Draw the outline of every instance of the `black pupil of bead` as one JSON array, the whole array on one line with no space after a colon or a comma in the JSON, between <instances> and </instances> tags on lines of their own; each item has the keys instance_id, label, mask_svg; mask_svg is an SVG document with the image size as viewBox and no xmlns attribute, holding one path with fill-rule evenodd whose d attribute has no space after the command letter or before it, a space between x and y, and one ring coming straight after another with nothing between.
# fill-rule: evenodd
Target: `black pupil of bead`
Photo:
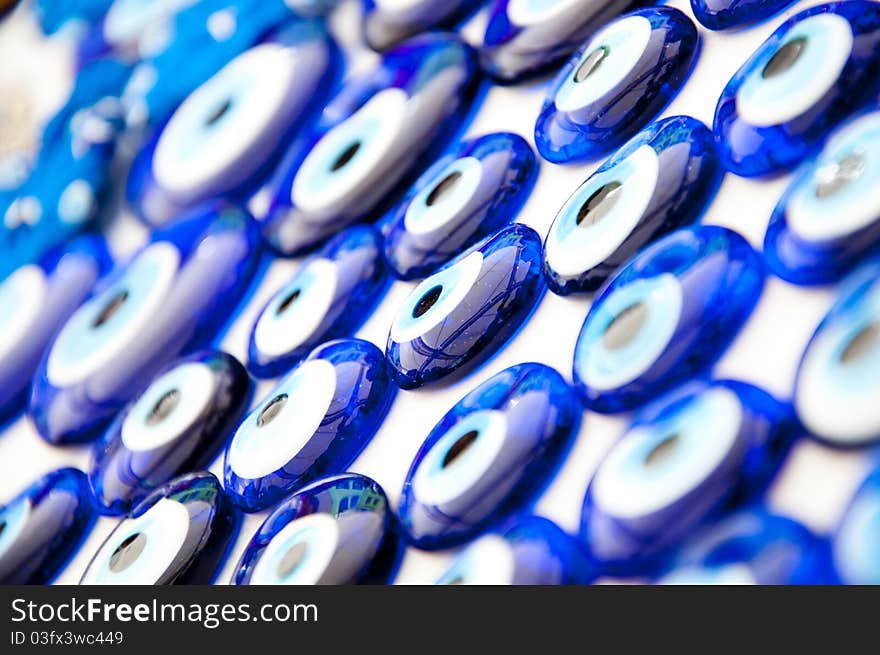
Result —
<instances>
[{"instance_id":1,"label":"black pupil of bead","mask_svg":"<svg viewBox=\"0 0 880 655\"><path fill-rule=\"evenodd\" d=\"M99 328L108 322L119 310L127 300L129 296L128 292L124 290L119 292L110 299L92 323L92 328Z\"/></svg>"},{"instance_id":2,"label":"black pupil of bead","mask_svg":"<svg viewBox=\"0 0 880 655\"><path fill-rule=\"evenodd\" d=\"M300 542L293 545L285 554L278 566L277 573L280 579L288 577L300 564L306 555L308 548L306 544Z\"/></svg>"},{"instance_id":3,"label":"black pupil of bead","mask_svg":"<svg viewBox=\"0 0 880 655\"><path fill-rule=\"evenodd\" d=\"M286 404L288 399L287 394L281 394L273 399L262 411L257 420L258 427L262 427L273 421L281 411Z\"/></svg>"},{"instance_id":4,"label":"black pupil of bead","mask_svg":"<svg viewBox=\"0 0 880 655\"><path fill-rule=\"evenodd\" d=\"M155 425L165 420L174 410L178 406L181 396L180 390L172 389L163 394L157 401L147 417L146 422L149 425Z\"/></svg>"},{"instance_id":5,"label":"black pupil of bead","mask_svg":"<svg viewBox=\"0 0 880 655\"><path fill-rule=\"evenodd\" d=\"M229 111L233 104L231 99L226 99L222 104L218 106L206 120L205 125L209 127L215 124Z\"/></svg>"},{"instance_id":6,"label":"black pupil of bead","mask_svg":"<svg viewBox=\"0 0 880 655\"><path fill-rule=\"evenodd\" d=\"M594 73L598 69L609 54L610 50L607 46L602 46L592 51L580 65L575 73L574 80L577 83L581 83Z\"/></svg>"},{"instance_id":7,"label":"black pupil of bead","mask_svg":"<svg viewBox=\"0 0 880 655\"><path fill-rule=\"evenodd\" d=\"M578 226L586 228L599 222L609 213L616 203L618 199L622 185L620 182L611 182L597 189L586 201L582 206L577 217L577 221Z\"/></svg>"},{"instance_id":8,"label":"black pupil of bead","mask_svg":"<svg viewBox=\"0 0 880 655\"><path fill-rule=\"evenodd\" d=\"M815 188L815 194L817 198L823 198L834 194L853 181L859 178L864 170L864 161L860 153L851 153L840 160L817 171L817 180Z\"/></svg>"},{"instance_id":9,"label":"black pupil of bead","mask_svg":"<svg viewBox=\"0 0 880 655\"><path fill-rule=\"evenodd\" d=\"M616 316L607 327L603 336L603 344L607 349L612 350L622 348L632 341L642 328L648 317L648 308L642 303L637 303L626 308Z\"/></svg>"},{"instance_id":10,"label":"black pupil of bead","mask_svg":"<svg viewBox=\"0 0 880 655\"><path fill-rule=\"evenodd\" d=\"M645 459L645 466L654 466L667 458L675 449L679 440L678 433L668 436L654 447Z\"/></svg>"},{"instance_id":11,"label":"black pupil of bead","mask_svg":"<svg viewBox=\"0 0 880 655\"><path fill-rule=\"evenodd\" d=\"M2 535L5 530L7 526L7 524L5 520L0 520L0 536L2 536Z\"/></svg>"},{"instance_id":12,"label":"black pupil of bead","mask_svg":"<svg viewBox=\"0 0 880 655\"><path fill-rule=\"evenodd\" d=\"M339 156L331 168L332 173L344 168L349 163L350 163L360 149L361 144L358 140L347 147Z\"/></svg>"},{"instance_id":13,"label":"black pupil of bead","mask_svg":"<svg viewBox=\"0 0 880 655\"><path fill-rule=\"evenodd\" d=\"M462 176L461 172L455 171L448 175L436 185L426 200L426 206L432 206L436 203L455 186Z\"/></svg>"},{"instance_id":14,"label":"black pupil of bead","mask_svg":"<svg viewBox=\"0 0 880 655\"><path fill-rule=\"evenodd\" d=\"M787 42L777 50L764 67L762 71L762 77L766 79L782 74L791 68L800 57L807 45L807 37L798 37Z\"/></svg>"},{"instance_id":15,"label":"black pupil of bead","mask_svg":"<svg viewBox=\"0 0 880 655\"><path fill-rule=\"evenodd\" d=\"M437 285L428 290L422 297L416 305L412 312L413 318L419 318L429 311L439 299L443 291L442 285Z\"/></svg>"},{"instance_id":16,"label":"black pupil of bead","mask_svg":"<svg viewBox=\"0 0 880 655\"><path fill-rule=\"evenodd\" d=\"M298 299L301 294L301 289L296 289L285 297L285 298L282 302L277 309L276 314L282 314Z\"/></svg>"},{"instance_id":17,"label":"black pupil of bead","mask_svg":"<svg viewBox=\"0 0 880 655\"><path fill-rule=\"evenodd\" d=\"M479 431L472 430L460 437L449 450L444 457L441 468L446 468L473 445L479 436Z\"/></svg>"},{"instance_id":18,"label":"black pupil of bead","mask_svg":"<svg viewBox=\"0 0 880 655\"><path fill-rule=\"evenodd\" d=\"M843 351L840 356L840 361L845 364L851 363L860 359L876 348L880 347L880 321L875 321L861 329L849 342Z\"/></svg>"},{"instance_id":19,"label":"black pupil of bead","mask_svg":"<svg viewBox=\"0 0 880 655\"><path fill-rule=\"evenodd\" d=\"M136 561L143 551L147 541L146 535L142 533L137 533L125 539L116 549L110 557L109 567L111 571L118 573L123 571L129 567Z\"/></svg>"}]
</instances>

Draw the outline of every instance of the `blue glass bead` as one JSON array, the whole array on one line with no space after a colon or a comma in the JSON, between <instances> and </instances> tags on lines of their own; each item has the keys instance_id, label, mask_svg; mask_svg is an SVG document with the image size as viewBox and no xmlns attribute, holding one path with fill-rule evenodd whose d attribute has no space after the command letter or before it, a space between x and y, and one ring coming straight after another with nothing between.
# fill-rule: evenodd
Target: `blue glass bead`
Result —
<instances>
[{"instance_id":1,"label":"blue glass bead","mask_svg":"<svg viewBox=\"0 0 880 655\"><path fill-rule=\"evenodd\" d=\"M235 503L248 513L268 508L316 478L341 473L353 462L379 429L393 402L396 390L380 351L371 343L353 338L329 342L317 348L279 383L240 425L228 445L225 454L225 487Z\"/></svg>"},{"instance_id":2,"label":"blue glass bead","mask_svg":"<svg viewBox=\"0 0 880 655\"><path fill-rule=\"evenodd\" d=\"M698 32L692 21L681 11L666 6L640 10L626 15L606 26L578 51L556 77L536 123L535 140L539 153L547 160L558 163L595 158L611 151L634 135L666 107L684 85L697 59L699 48Z\"/></svg>"},{"instance_id":3,"label":"blue glass bead","mask_svg":"<svg viewBox=\"0 0 880 655\"><path fill-rule=\"evenodd\" d=\"M643 0L609 0L605 2L590 0L496 0L493 6L480 51L480 57L483 68L500 83L512 83L545 71L564 60L592 34L618 16L648 3Z\"/></svg>"},{"instance_id":4,"label":"blue glass bead","mask_svg":"<svg viewBox=\"0 0 880 655\"><path fill-rule=\"evenodd\" d=\"M631 575L649 571L664 563L671 551L697 527L718 516L723 511L762 492L774 476L797 430L790 409L759 388L738 381L692 381L640 410L622 438L610 449L589 484L582 507L580 537L600 567L611 575Z\"/></svg>"},{"instance_id":5,"label":"blue glass bead","mask_svg":"<svg viewBox=\"0 0 880 655\"><path fill-rule=\"evenodd\" d=\"M617 270L648 243L679 227L698 220L715 195L723 173L715 149L712 134L703 123L687 116L675 116L652 123L621 148L578 188L558 213L544 243L543 271L550 290L559 295L595 291Z\"/></svg>"},{"instance_id":6,"label":"blue glass bead","mask_svg":"<svg viewBox=\"0 0 880 655\"><path fill-rule=\"evenodd\" d=\"M53 249L62 245L92 222L106 205L111 191L110 167L115 151L115 140L121 124L118 95L129 74L129 68L113 60L105 59L92 64L79 73L72 93L67 102L45 127L39 140L43 145L39 152L21 152L0 158L0 253L0 278L23 265L36 262Z\"/></svg>"},{"instance_id":7,"label":"blue glass bead","mask_svg":"<svg viewBox=\"0 0 880 655\"><path fill-rule=\"evenodd\" d=\"M57 331L88 296L98 278L106 272L110 265L110 257L103 238L96 236L86 236L76 240L64 249L51 253L39 264L29 264L18 269L0 283L0 422L5 421L24 407L31 382L46 348Z\"/></svg>"},{"instance_id":8,"label":"blue glass bead","mask_svg":"<svg viewBox=\"0 0 880 655\"><path fill-rule=\"evenodd\" d=\"M834 125L861 105L874 99L880 86L880 5L864 0L850 0L812 7L801 12L780 26L736 73L722 92L715 113L714 130L725 166L737 175L749 177L778 172L798 163L814 149Z\"/></svg>"},{"instance_id":9,"label":"blue glass bead","mask_svg":"<svg viewBox=\"0 0 880 655\"><path fill-rule=\"evenodd\" d=\"M773 16L785 8L794 3L795 0L691 0L690 5L695 17L700 24L711 30L725 30L763 21Z\"/></svg>"},{"instance_id":10,"label":"blue glass bead","mask_svg":"<svg viewBox=\"0 0 880 655\"><path fill-rule=\"evenodd\" d=\"M264 236L275 249L285 255L296 254L312 247L347 225L373 215L390 199L397 188L406 183L422 162L431 161L430 151L442 146L443 140L458 126L473 95L476 66L473 52L453 35L431 34L412 39L385 54L377 68L348 82L326 107L315 125L298 139L282 163L270 185L271 202L263 226Z\"/></svg>"},{"instance_id":11,"label":"blue glass bead","mask_svg":"<svg viewBox=\"0 0 880 655\"><path fill-rule=\"evenodd\" d=\"M278 506L265 520L246 548L234 574L233 583L239 585L314 585L385 584L399 565L402 547L393 530L392 515L384 492L378 484L365 476L348 473L315 481Z\"/></svg>"},{"instance_id":12,"label":"blue glass bead","mask_svg":"<svg viewBox=\"0 0 880 655\"><path fill-rule=\"evenodd\" d=\"M459 554L453 564L437 581L437 585L517 585L521 586L579 584L591 581L591 568L576 541L548 519L537 516L523 516L511 520L499 531L480 537Z\"/></svg>"},{"instance_id":13,"label":"blue glass bead","mask_svg":"<svg viewBox=\"0 0 880 655\"><path fill-rule=\"evenodd\" d=\"M737 232L718 226L691 226L671 233L638 254L606 283L593 303L582 328L575 348L573 378L584 404L593 411L611 413L633 409L664 391L710 367L723 353L750 316L762 292L765 275L761 258Z\"/></svg>"},{"instance_id":14,"label":"blue glass bead","mask_svg":"<svg viewBox=\"0 0 880 655\"><path fill-rule=\"evenodd\" d=\"M111 515L125 514L158 487L182 474L207 468L237 425L250 397L250 382L244 366L228 353L213 351L199 351L166 367L134 401L118 415L101 439L93 447L90 474L91 485L102 512Z\"/></svg>"},{"instance_id":15,"label":"blue glass bead","mask_svg":"<svg viewBox=\"0 0 880 655\"><path fill-rule=\"evenodd\" d=\"M265 305L256 319L250 334L248 352L248 367L254 375L263 378L275 377L288 371L318 345L328 340L352 336L368 317L384 295L389 279L382 258L382 238L371 226L354 226L334 237L317 253L304 262L298 271Z\"/></svg>"},{"instance_id":16,"label":"blue glass bead","mask_svg":"<svg viewBox=\"0 0 880 655\"><path fill-rule=\"evenodd\" d=\"M532 191L538 175L538 164L533 150L521 136L510 133L492 133L460 144L454 151L441 158L422 175L402 201L390 212L385 248L385 257L394 274L400 279L407 280L424 277L478 241L489 236L514 219Z\"/></svg>"},{"instance_id":17,"label":"blue glass bead","mask_svg":"<svg viewBox=\"0 0 880 655\"><path fill-rule=\"evenodd\" d=\"M467 373L504 347L537 306L546 288L540 272L540 237L530 228L521 224L513 224L502 229L494 236L477 244L418 285L404 302L392 324L385 351L395 380L402 389L413 389L445 379L451 380Z\"/></svg>"},{"instance_id":18,"label":"blue glass bead","mask_svg":"<svg viewBox=\"0 0 880 655\"><path fill-rule=\"evenodd\" d=\"M54 34L63 28L80 25L90 25L100 21L114 0L35 0L34 9L41 28L45 34L50 35Z\"/></svg>"},{"instance_id":19,"label":"blue glass bead","mask_svg":"<svg viewBox=\"0 0 880 655\"><path fill-rule=\"evenodd\" d=\"M95 513L86 475L77 469L64 468L46 475L0 509L0 585L25 584L47 584L63 569L91 529Z\"/></svg>"},{"instance_id":20,"label":"blue glass bead","mask_svg":"<svg viewBox=\"0 0 880 655\"><path fill-rule=\"evenodd\" d=\"M827 584L830 579L828 555L825 544L804 526L788 518L771 514L762 508L755 507L734 514L696 533L677 555L670 570L656 580L657 584L756 585L782 585Z\"/></svg>"},{"instance_id":21,"label":"blue glass bead","mask_svg":"<svg viewBox=\"0 0 880 655\"><path fill-rule=\"evenodd\" d=\"M267 175L298 129L322 106L336 75L339 53L319 21L300 21L284 29L274 38L263 42L235 58L190 95L144 147L130 173L127 185L128 198L142 219L150 226L162 225L181 213L205 201L218 197L241 199L253 192L259 181Z\"/></svg>"},{"instance_id":22,"label":"blue glass bead","mask_svg":"<svg viewBox=\"0 0 880 655\"><path fill-rule=\"evenodd\" d=\"M841 289L839 297L817 328L803 354L795 377L794 406L805 428L815 437L830 445L842 447L860 447L880 442L880 409L877 402L880 392L880 269L880 260L874 259L861 267L846 280Z\"/></svg>"},{"instance_id":23,"label":"blue glass bead","mask_svg":"<svg viewBox=\"0 0 880 655\"><path fill-rule=\"evenodd\" d=\"M286 4L300 16L307 17L323 16L332 12L339 3L339 0L286 0Z\"/></svg>"},{"instance_id":24,"label":"blue glass bead","mask_svg":"<svg viewBox=\"0 0 880 655\"><path fill-rule=\"evenodd\" d=\"M140 45L141 60L136 67L122 97L128 126L131 130L144 130L161 125L193 90L215 74L230 61L296 18L284 0L202 0L178 10L170 21L163 22L161 29L154 30L148 42Z\"/></svg>"},{"instance_id":25,"label":"blue glass bead","mask_svg":"<svg viewBox=\"0 0 880 655\"><path fill-rule=\"evenodd\" d=\"M880 468L874 468L858 489L849 503L831 538L832 561L836 575L836 580L844 584L865 585L880 585L880 557L876 545L880 536Z\"/></svg>"},{"instance_id":26,"label":"blue glass bead","mask_svg":"<svg viewBox=\"0 0 880 655\"><path fill-rule=\"evenodd\" d=\"M31 396L29 412L40 435L51 443L91 441L116 413L144 387L160 369L184 350L203 344L224 328L247 289L260 257L260 236L254 222L243 210L223 204L208 205L153 234L152 241L101 283L99 292L73 314L55 338L37 372Z\"/></svg>"},{"instance_id":27,"label":"blue glass bead","mask_svg":"<svg viewBox=\"0 0 880 655\"><path fill-rule=\"evenodd\" d=\"M581 411L574 393L562 377L553 369L539 363L525 363L503 370L466 395L441 419L420 448L407 474L399 506L399 522L408 540L418 548L433 549L450 547L467 541L488 525L515 511L538 494L555 472L579 427Z\"/></svg>"},{"instance_id":28,"label":"blue glass bead","mask_svg":"<svg viewBox=\"0 0 880 655\"><path fill-rule=\"evenodd\" d=\"M408 0L402 3L396 0L364 0L363 32L366 43L375 50L384 51L411 37L423 32L453 27L479 6L483 0Z\"/></svg>"},{"instance_id":29,"label":"blue glass bead","mask_svg":"<svg viewBox=\"0 0 880 655\"><path fill-rule=\"evenodd\" d=\"M877 247L880 237L880 197L876 193L880 180L880 112L874 111L860 116L835 130L817 157L803 164L774 211L765 236L764 251L769 268L780 277L796 284L821 284L835 281L869 252Z\"/></svg>"},{"instance_id":30,"label":"blue glass bead","mask_svg":"<svg viewBox=\"0 0 880 655\"><path fill-rule=\"evenodd\" d=\"M180 477L158 488L121 521L104 542L89 564L81 580L80 585L129 585L210 584L218 573L238 531L240 516L229 501L215 475L202 471Z\"/></svg>"}]
</instances>

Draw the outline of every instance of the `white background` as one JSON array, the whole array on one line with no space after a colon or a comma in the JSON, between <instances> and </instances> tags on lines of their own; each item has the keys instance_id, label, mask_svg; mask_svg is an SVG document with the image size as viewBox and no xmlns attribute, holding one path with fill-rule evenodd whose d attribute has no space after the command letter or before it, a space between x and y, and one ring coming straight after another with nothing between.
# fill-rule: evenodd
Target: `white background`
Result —
<instances>
[{"instance_id":1,"label":"white background","mask_svg":"<svg viewBox=\"0 0 880 655\"><path fill-rule=\"evenodd\" d=\"M395 507L411 459L435 423L464 394L498 371L523 360L545 362L570 378L574 344L590 303L588 297L560 298L548 293L533 318L501 354L464 380L444 388L401 392L385 424L350 470L370 476L381 484ZM790 397L795 369L806 342L834 298L834 288L804 289L771 277L754 316L716 368L716 376L742 379L759 385L782 398ZM867 452L838 452L806 439L795 447L767 498L771 509L801 520L819 533L831 530L869 465ZM710 125L718 96L733 73L782 20L817 2L802 2L758 27L729 33L713 33L701 27L702 51L691 80L663 115L689 114ZM627 417L586 413L577 441L555 480L537 503L536 512L551 518L568 531L576 531L584 489L601 456L625 428ZM44 473L62 466L89 467L89 447L51 447L40 439L26 419L21 419L0 436L0 503L5 502ZM21 10L0 29L0 84L10 78L39 83L47 107L67 94L64 66L57 65L59 44L42 45L37 55L26 13ZM703 222L735 228L760 250L768 218L790 175L767 181L742 180L729 174ZM467 133L469 137L495 131L514 131L533 141L534 124L551 79L546 79L514 87L493 87ZM601 162L561 166L543 163L538 184L518 219L545 235L555 215L570 194ZM261 305L291 276L299 261L275 261L250 303L223 342L224 348L244 361L250 327ZM346 0L330 22L349 58L349 73L369 68L376 58L358 42L359 2ZM393 315L416 283L396 282L373 316L356 335L384 347ZM398 583L432 583L448 564L454 552L425 553L409 549L397 579ZM93 555L118 521L103 517L57 582L76 583ZM109 234L115 255L128 255L146 239L146 231L124 211ZM217 581L226 584L242 551L266 514L247 515L234 548ZM486 17L478 14L464 32L475 43L480 37ZM269 392L273 383L261 383L255 395L255 403ZM222 454L210 469L222 480ZM688 3L674 0L670 4L692 15Z\"/></svg>"}]
</instances>

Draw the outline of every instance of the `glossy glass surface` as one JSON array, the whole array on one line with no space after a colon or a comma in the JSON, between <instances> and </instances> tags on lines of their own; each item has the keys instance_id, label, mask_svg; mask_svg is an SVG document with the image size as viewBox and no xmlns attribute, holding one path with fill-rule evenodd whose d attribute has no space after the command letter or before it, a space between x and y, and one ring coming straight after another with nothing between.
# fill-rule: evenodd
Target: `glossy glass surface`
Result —
<instances>
[{"instance_id":1,"label":"glossy glass surface","mask_svg":"<svg viewBox=\"0 0 880 655\"><path fill-rule=\"evenodd\" d=\"M538 166L534 152L521 136L510 133L491 133L463 143L440 159L423 174L404 198L389 214L384 251L387 262L397 277L406 280L424 277L479 240L489 236L514 219L534 187L538 173Z\"/></svg>"},{"instance_id":2,"label":"glossy glass surface","mask_svg":"<svg viewBox=\"0 0 880 655\"><path fill-rule=\"evenodd\" d=\"M880 585L880 556L877 551L876 544L880 534L880 468L874 468L857 490L844 512L832 536L831 543L832 558L837 581L844 584L867 585Z\"/></svg>"},{"instance_id":3,"label":"glossy glass surface","mask_svg":"<svg viewBox=\"0 0 880 655\"><path fill-rule=\"evenodd\" d=\"M370 226L355 226L344 231L332 239L318 252L304 262L294 275L267 303L256 318L250 334L248 350L248 366L252 373L261 378L278 376L288 371L320 343L333 339L353 336L382 299L390 281L382 257L382 237Z\"/></svg>"},{"instance_id":4,"label":"glossy glass surface","mask_svg":"<svg viewBox=\"0 0 880 655\"><path fill-rule=\"evenodd\" d=\"M402 389L413 389L445 379L454 379L469 372L503 347L529 317L543 295L545 287L540 271L540 237L530 228L519 223L503 228L494 236L477 244L418 285L403 304L392 324L386 348L386 355L396 382Z\"/></svg>"},{"instance_id":5,"label":"glossy glass surface","mask_svg":"<svg viewBox=\"0 0 880 655\"><path fill-rule=\"evenodd\" d=\"M210 204L153 234L151 242L102 281L98 292L75 312L55 338L37 370L28 411L41 437L54 444L93 440L123 406L144 388L160 369L185 350L204 344L218 334L226 325L249 286L260 255L259 232L247 213L230 205Z\"/></svg>"},{"instance_id":6,"label":"glossy glass surface","mask_svg":"<svg viewBox=\"0 0 880 655\"><path fill-rule=\"evenodd\" d=\"M469 540L490 524L502 519L528 502L541 490L555 471L578 429L581 413L575 394L556 371L542 364L529 363L513 366L495 375L468 394L445 415L429 435L415 457L406 478L398 510L399 522L408 540L416 547L426 549L446 548Z\"/></svg>"},{"instance_id":7,"label":"glossy glass surface","mask_svg":"<svg viewBox=\"0 0 880 655\"><path fill-rule=\"evenodd\" d=\"M77 469L65 468L47 474L0 509L0 585L25 584L49 584L64 567L87 535L94 521L95 513L86 475Z\"/></svg>"},{"instance_id":8,"label":"glossy glass surface","mask_svg":"<svg viewBox=\"0 0 880 655\"><path fill-rule=\"evenodd\" d=\"M695 25L684 13L674 8L659 7L639 10L625 15L605 26L580 48L556 77L535 126L535 140L539 153L547 160L558 163L595 158L608 153L631 137L662 111L684 85L697 59L700 39Z\"/></svg>"},{"instance_id":9,"label":"glossy glass surface","mask_svg":"<svg viewBox=\"0 0 880 655\"><path fill-rule=\"evenodd\" d=\"M278 506L268 517L248 544L234 574L233 583L240 585L313 585L382 584L388 581L398 564L402 553L399 540L393 530L393 518L384 492L378 484L367 477L355 474L343 474L315 481Z\"/></svg>"},{"instance_id":10,"label":"glossy glass surface","mask_svg":"<svg viewBox=\"0 0 880 655\"><path fill-rule=\"evenodd\" d=\"M574 356L573 379L585 405L594 411L611 413L633 409L668 389L707 369L720 357L752 313L762 292L765 274L761 258L737 232L718 226L695 226L676 230L639 253L607 282L592 305L579 335Z\"/></svg>"},{"instance_id":11,"label":"glossy glass surface","mask_svg":"<svg viewBox=\"0 0 880 655\"><path fill-rule=\"evenodd\" d=\"M559 211L545 239L542 268L550 290L560 295L594 291L648 243L679 227L697 221L713 199L721 181L722 173L710 130L702 123L687 116L675 116L652 123L621 148L576 190Z\"/></svg>"},{"instance_id":12,"label":"glossy glass surface","mask_svg":"<svg viewBox=\"0 0 880 655\"><path fill-rule=\"evenodd\" d=\"M74 241L67 247L49 254L39 265L29 264L18 269L0 283L0 424L12 417L25 406L32 380L45 350L57 331L88 296L97 280L112 265L104 238L97 236L86 236Z\"/></svg>"},{"instance_id":13,"label":"glossy glass surface","mask_svg":"<svg viewBox=\"0 0 880 655\"><path fill-rule=\"evenodd\" d=\"M880 441L880 411L877 400L880 389L880 274L880 260L875 259L862 266L841 285L838 299L825 316L805 349L795 377L794 404L800 419L810 433L827 444L840 447L864 447Z\"/></svg>"},{"instance_id":14,"label":"glossy glass surface","mask_svg":"<svg viewBox=\"0 0 880 655\"><path fill-rule=\"evenodd\" d=\"M794 3L794 0L691 0L690 5L696 19L703 26L711 30L722 30L740 27L764 21L772 17L788 6Z\"/></svg>"},{"instance_id":15,"label":"glossy glass surface","mask_svg":"<svg viewBox=\"0 0 880 655\"><path fill-rule=\"evenodd\" d=\"M801 12L784 23L769 37L737 72L722 92L715 113L714 130L725 165L735 174L748 177L779 172L798 163L819 145L830 129L860 106L875 99L880 83L880 5L862 0L851 0L812 7Z\"/></svg>"},{"instance_id":16,"label":"glossy glass surface","mask_svg":"<svg viewBox=\"0 0 880 655\"><path fill-rule=\"evenodd\" d=\"M272 199L262 228L266 239L280 254L291 255L309 249L347 225L380 212L400 185L409 183L420 167L433 159L432 149L439 148L458 126L474 92L476 66L473 52L452 34L429 34L411 39L385 54L375 70L352 78L326 107L315 125L298 139L286 156L267 191Z\"/></svg>"},{"instance_id":17,"label":"glossy glass surface","mask_svg":"<svg viewBox=\"0 0 880 655\"><path fill-rule=\"evenodd\" d=\"M257 185L271 170L300 127L323 105L339 68L337 48L319 21L301 21L287 27L271 38L237 56L192 93L148 142L131 168L127 185L128 198L141 218L150 226L162 225L193 206L216 197L242 198L253 193Z\"/></svg>"},{"instance_id":18,"label":"glossy glass surface","mask_svg":"<svg viewBox=\"0 0 880 655\"><path fill-rule=\"evenodd\" d=\"M248 513L268 508L315 479L344 472L377 432L390 408L396 391L381 352L368 341L344 339L327 343L317 348L270 392L267 396L240 424L226 449L224 467L226 489L235 503Z\"/></svg>"},{"instance_id":19,"label":"glossy glass surface","mask_svg":"<svg viewBox=\"0 0 880 655\"><path fill-rule=\"evenodd\" d=\"M240 518L224 493L219 481L209 472L196 472L178 478L157 489L121 521L105 541L89 564L81 580L80 585L129 585L210 584L221 567L238 529Z\"/></svg>"},{"instance_id":20,"label":"glossy glass surface","mask_svg":"<svg viewBox=\"0 0 880 655\"><path fill-rule=\"evenodd\" d=\"M451 28L482 4L481 0L363 0L364 9L363 26L364 37L368 45L375 50L384 51L408 38L424 32Z\"/></svg>"},{"instance_id":21,"label":"glossy glass surface","mask_svg":"<svg viewBox=\"0 0 880 655\"><path fill-rule=\"evenodd\" d=\"M127 513L157 487L182 474L208 468L237 424L250 398L250 382L243 366L231 355L215 351L200 351L175 362L159 373L139 397L122 410L93 449L90 476L91 486L103 513L114 515Z\"/></svg>"},{"instance_id":22,"label":"glossy glass surface","mask_svg":"<svg viewBox=\"0 0 880 655\"><path fill-rule=\"evenodd\" d=\"M546 585L579 584L590 582L592 571L582 551L574 539L549 520L538 516L523 516L512 519L496 532L482 536L464 549L457 557L448 570L441 575L435 584L442 585Z\"/></svg>"},{"instance_id":23,"label":"glossy glass surface","mask_svg":"<svg viewBox=\"0 0 880 655\"><path fill-rule=\"evenodd\" d=\"M701 525L718 516L727 509L761 493L775 475L797 429L790 408L757 387L737 381L690 382L639 411L621 439L608 451L588 487L582 508L580 537L603 572L613 575L635 575L656 569L672 554L672 550Z\"/></svg>"}]
</instances>

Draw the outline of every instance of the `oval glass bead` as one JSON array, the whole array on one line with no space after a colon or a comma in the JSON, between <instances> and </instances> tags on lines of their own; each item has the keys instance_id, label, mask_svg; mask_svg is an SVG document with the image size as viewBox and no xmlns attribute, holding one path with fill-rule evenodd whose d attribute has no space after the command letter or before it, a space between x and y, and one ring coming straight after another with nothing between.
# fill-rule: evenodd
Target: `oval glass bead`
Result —
<instances>
[{"instance_id":1,"label":"oval glass bead","mask_svg":"<svg viewBox=\"0 0 880 655\"><path fill-rule=\"evenodd\" d=\"M224 465L225 486L233 501L246 512L260 511L275 504L314 479L344 472L375 435L392 405L396 391L381 352L371 343L353 338L329 342L317 348L284 378L241 423L227 446Z\"/></svg>"},{"instance_id":2,"label":"oval glass bead","mask_svg":"<svg viewBox=\"0 0 880 655\"><path fill-rule=\"evenodd\" d=\"M606 283L589 311L575 347L573 374L575 385L587 407L597 412L610 413L633 409L668 389L707 369L720 357L750 316L762 292L765 274L761 258L737 232L718 226L696 226L678 229L639 253Z\"/></svg>"},{"instance_id":3,"label":"oval glass bead","mask_svg":"<svg viewBox=\"0 0 880 655\"><path fill-rule=\"evenodd\" d=\"M543 254L543 272L551 291L560 295L594 291L648 243L679 227L698 220L712 200L720 184L723 170L719 164L711 132L703 123L686 116L675 116L652 123L632 139L608 160L575 191L558 213L545 240Z\"/></svg>"},{"instance_id":4,"label":"oval glass bead","mask_svg":"<svg viewBox=\"0 0 880 655\"><path fill-rule=\"evenodd\" d=\"M248 544L236 569L233 582L238 585L315 585L382 584L387 582L399 563L402 552L399 540L393 530L392 516L384 491L376 482L364 476L349 473L318 480L304 488L280 505L269 515Z\"/></svg>"},{"instance_id":5,"label":"oval glass bead","mask_svg":"<svg viewBox=\"0 0 880 655\"><path fill-rule=\"evenodd\" d=\"M406 478L398 510L399 522L408 540L418 548L429 549L445 548L467 541L488 525L505 517L532 499L552 476L578 430L581 412L572 389L556 371L542 364L528 363L514 366L497 374L469 393L444 416L427 438L414 459Z\"/></svg>"}]
</instances>

